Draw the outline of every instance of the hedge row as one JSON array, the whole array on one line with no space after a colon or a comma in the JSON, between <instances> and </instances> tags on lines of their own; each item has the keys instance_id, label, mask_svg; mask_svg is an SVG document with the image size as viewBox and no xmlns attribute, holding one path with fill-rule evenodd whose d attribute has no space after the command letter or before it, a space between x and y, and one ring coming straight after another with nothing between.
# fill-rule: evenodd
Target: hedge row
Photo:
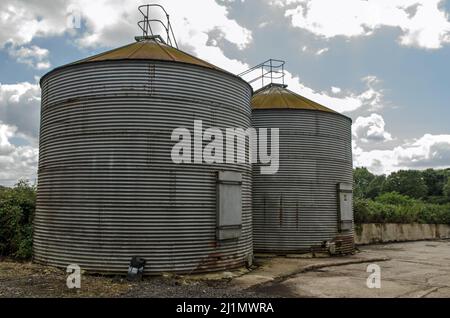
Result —
<instances>
[{"instance_id":1,"label":"hedge row","mask_svg":"<svg viewBox=\"0 0 450 318\"><path fill-rule=\"evenodd\" d=\"M32 253L32 233L33 231L32 224L35 208L35 190L34 186L30 186L27 182L21 181L13 188L0 188L0 256L10 256L21 259L27 259L31 257Z\"/></svg>"},{"instance_id":2,"label":"hedge row","mask_svg":"<svg viewBox=\"0 0 450 318\"><path fill-rule=\"evenodd\" d=\"M442 205L426 203L419 200L414 200L407 197L396 194L388 194L380 196L374 200L368 199L355 199L354 204L354 215L355 223L415 223L438 224L450 224L450 204L446 204Z\"/></svg>"}]
</instances>

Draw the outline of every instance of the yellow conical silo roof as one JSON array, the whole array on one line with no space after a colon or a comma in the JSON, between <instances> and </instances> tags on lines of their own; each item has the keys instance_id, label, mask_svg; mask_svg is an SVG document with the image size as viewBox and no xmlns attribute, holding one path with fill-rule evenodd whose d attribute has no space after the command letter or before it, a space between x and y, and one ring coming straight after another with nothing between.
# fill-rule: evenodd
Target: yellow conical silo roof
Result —
<instances>
[{"instance_id":1,"label":"yellow conical silo roof","mask_svg":"<svg viewBox=\"0 0 450 318\"><path fill-rule=\"evenodd\" d=\"M192 64L219 70L223 71L225 70L219 68L214 65L178 49L164 43L152 39L132 43L124 46L89 57L69 64L70 65L91 62L114 60L155 60L179 62L183 63Z\"/></svg>"},{"instance_id":2,"label":"yellow conical silo roof","mask_svg":"<svg viewBox=\"0 0 450 318\"><path fill-rule=\"evenodd\" d=\"M272 83L256 91L253 96L251 102L252 109L302 109L322 111L334 113L338 113L337 112L291 91L287 89L287 85L284 85Z\"/></svg>"},{"instance_id":3,"label":"yellow conical silo roof","mask_svg":"<svg viewBox=\"0 0 450 318\"><path fill-rule=\"evenodd\" d=\"M220 71L228 74L234 77L238 77L238 76L216 66L192 55L164 43L155 39L145 39L140 41L131 43L127 45L111 50L89 57L64 65L55 68L41 77L40 82L47 76L55 71L66 67L93 62L113 61L142 60L164 61L182 63L200 66Z\"/></svg>"}]
</instances>

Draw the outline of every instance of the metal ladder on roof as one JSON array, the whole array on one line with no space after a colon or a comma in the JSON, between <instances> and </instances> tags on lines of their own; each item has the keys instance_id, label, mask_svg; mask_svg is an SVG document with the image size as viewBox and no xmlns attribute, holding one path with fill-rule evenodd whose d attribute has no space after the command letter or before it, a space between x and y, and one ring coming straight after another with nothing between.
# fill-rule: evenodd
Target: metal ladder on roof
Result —
<instances>
[{"instance_id":1,"label":"metal ladder on roof","mask_svg":"<svg viewBox=\"0 0 450 318\"><path fill-rule=\"evenodd\" d=\"M156 4L146 4L138 7L139 12L143 15L143 19L137 22L137 24L142 31L142 36L136 36L135 39L136 41L151 40L158 40L162 42L178 49L178 46L170 20L169 15L162 5ZM161 9L165 13L166 20L164 23L161 19L154 18L150 18L150 15L152 12L151 8ZM155 35L152 28L152 24L156 23L161 25L166 35L165 41L161 35Z\"/></svg>"}]
</instances>

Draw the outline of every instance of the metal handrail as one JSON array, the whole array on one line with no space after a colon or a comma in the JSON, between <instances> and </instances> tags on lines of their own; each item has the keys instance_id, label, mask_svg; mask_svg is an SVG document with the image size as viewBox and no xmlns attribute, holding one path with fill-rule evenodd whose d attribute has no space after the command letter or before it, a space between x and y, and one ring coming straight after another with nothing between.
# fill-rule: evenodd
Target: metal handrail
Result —
<instances>
[{"instance_id":1,"label":"metal handrail","mask_svg":"<svg viewBox=\"0 0 450 318\"><path fill-rule=\"evenodd\" d=\"M274 59L269 59L265 61L255 66L254 66L247 70L239 74L238 75L238 76L242 76L247 74L254 70L262 67L263 66L267 66L278 67L284 66L285 62L286 61ZM280 64L277 66L278 65L269 64L272 62L277 62Z\"/></svg>"},{"instance_id":2,"label":"metal handrail","mask_svg":"<svg viewBox=\"0 0 450 318\"><path fill-rule=\"evenodd\" d=\"M143 29L142 25L143 23L145 28L146 23L155 22L159 22L165 29L165 25L161 20L157 19L148 19L146 20L142 20L138 22L138 26L140 26L142 30ZM167 37L166 41L163 41L163 42L168 44L172 46L172 42L171 42L169 37ZM152 37L156 37L155 36L150 27L150 32ZM143 36L148 37L148 33ZM158 34L158 38L159 38L162 40L162 39Z\"/></svg>"},{"instance_id":3,"label":"metal handrail","mask_svg":"<svg viewBox=\"0 0 450 318\"><path fill-rule=\"evenodd\" d=\"M257 77L253 79L248 81L248 83L252 83L260 79L265 78L270 78L266 75L271 73L272 75L271 77L269 77L273 80L274 79L283 79L284 75L285 74L282 74L278 76L272 76L274 75L272 74L282 73L280 72L270 72L268 71L262 75ZM284 85L284 80L283 83Z\"/></svg>"},{"instance_id":4,"label":"metal handrail","mask_svg":"<svg viewBox=\"0 0 450 318\"><path fill-rule=\"evenodd\" d=\"M248 83L252 83L256 81L261 79L262 83L262 86L264 86L264 79L270 78L270 83L272 84L274 80L279 80L280 78L284 86L284 78L285 74L284 69L285 61L276 59L269 59L257 65L250 68L242 73L238 74L238 76L242 77L260 69L261 69L261 74L255 77L248 81Z\"/></svg>"},{"instance_id":5,"label":"metal handrail","mask_svg":"<svg viewBox=\"0 0 450 318\"><path fill-rule=\"evenodd\" d=\"M142 5L138 7L139 12L144 16L144 19L138 22L137 24L142 31L144 38L149 36L149 32L153 39L154 37L153 31L151 25L152 22L156 22L160 23L165 31L166 35L166 40L167 44L171 45L175 44L175 46L178 50L178 46L170 20L169 15L162 5L156 4L148 4L146 5ZM164 13L167 19L166 23L159 19L149 19L150 11L150 7L156 7L161 9ZM145 11L142 9L145 8Z\"/></svg>"}]
</instances>

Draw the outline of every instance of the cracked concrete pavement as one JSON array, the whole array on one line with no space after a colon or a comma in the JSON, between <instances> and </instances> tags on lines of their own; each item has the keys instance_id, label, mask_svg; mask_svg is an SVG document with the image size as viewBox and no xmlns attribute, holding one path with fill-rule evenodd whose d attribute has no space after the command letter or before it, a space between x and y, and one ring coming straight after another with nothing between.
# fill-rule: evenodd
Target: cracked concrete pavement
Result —
<instances>
[{"instance_id":1,"label":"cracked concrete pavement","mask_svg":"<svg viewBox=\"0 0 450 318\"><path fill-rule=\"evenodd\" d=\"M360 253L348 257L316 258L274 258L263 260L261 268L233 280L237 288L242 288L274 297L450 297L450 241L445 239L440 241L423 241L364 246L360 248ZM381 269L381 288L367 288L366 281L370 274L366 271L369 264L378 264Z\"/></svg>"}]
</instances>

